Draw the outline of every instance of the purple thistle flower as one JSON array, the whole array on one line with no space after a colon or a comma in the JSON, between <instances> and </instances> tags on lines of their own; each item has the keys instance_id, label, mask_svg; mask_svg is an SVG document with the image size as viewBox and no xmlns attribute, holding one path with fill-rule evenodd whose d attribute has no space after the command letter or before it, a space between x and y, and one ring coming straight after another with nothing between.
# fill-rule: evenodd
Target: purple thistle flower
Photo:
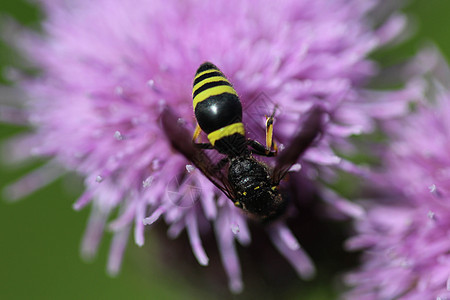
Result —
<instances>
[{"instance_id":1,"label":"purple thistle flower","mask_svg":"<svg viewBox=\"0 0 450 300\"><path fill-rule=\"evenodd\" d=\"M364 249L364 264L359 270L347 276L347 282L354 287L344 299L450 299L450 243L449 239L450 221L450 157L448 153L450 146L450 93L440 86L432 103L419 103L416 111L405 119L388 122L385 129L391 136L392 142L386 150L383 159L384 170L376 178L383 195L377 201L373 200L367 202L367 216L356 223L357 235L348 241L347 246L351 249ZM442 61L436 63L430 55L429 66L437 65L441 70L447 64ZM447 82L450 74L448 68L445 72Z\"/></svg>"},{"instance_id":2,"label":"purple thistle flower","mask_svg":"<svg viewBox=\"0 0 450 300\"><path fill-rule=\"evenodd\" d=\"M303 158L301 171L311 180L333 181L335 170L361 172L356 167L333 152L330 145L345 146L347 136L371 131L374 127L374 118L387 117L406 111L408 101L420 93L420 88L412 84L401 90L377 92L366 89L364 84L377 74L377 66L367 58L367 54L391 41L401 33L405 24L404 16L394 14L379 28L373 28L367 15L378 1L264 1L256 4L252 1L116 1L102 0L97 1L43 1L47 18L43 25L44 35L25 33L19 40L20 47L34 64L42 70L42 76L31 80L22 78L20 85L29 97L25 113L36 131L28 135L18 138L10 145L12 159L25 159L31 154L19 149L29 149L33 155L51 158L49 164L6 190L12 199L20 198L62 174L54 171L53 164L61 165L82 175L85 179L85 191L74 205L76 211L91 204L92 213L82 245L82 254L87 257L95 255L104 230L109 229L114 233L107 270L114 275L119 271L123 252L131 231L138 246L144 245L144 227L162 219L168 224L168 235L175 238L186 229L195 257L201 265L208 265L208 255L203 249L201 237L203 232L214 230L224 266L229 278L231 291L237 292L242 289L241 273L234 240L245 246L251 239L246 217L197 170L171 148L157 122L162 104L173 107L193 133L195 123L192 110L191 85L196 68L206 60L218 65L233 84L243 103L245 113L244 117L250 137L263 141L264 114L270 114L275 104L280 108L276 118L275 136L284 145L296 130L300 120L314 104L320 103L328 112L326 130L321 139ZM314 266L284 222L280 220L267 227L268 234L275 246L290 262L301 277L308 278L314 274ZM353 217L363 216L360 207L341 198L317 183L327 204L338 213ZM117 211L120 215L110 222L111 214Z\"/></svg>"}]
</instances>

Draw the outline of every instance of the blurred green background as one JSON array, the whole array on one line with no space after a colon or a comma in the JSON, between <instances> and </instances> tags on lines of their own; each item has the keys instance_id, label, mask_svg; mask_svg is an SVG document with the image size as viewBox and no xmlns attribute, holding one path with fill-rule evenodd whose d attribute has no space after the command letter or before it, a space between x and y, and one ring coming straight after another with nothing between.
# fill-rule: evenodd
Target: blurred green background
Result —
<instances>
[{"instance_id":1,"label":"blurred green background","mask_svg":"<svg viewBox=\"0 0 450 300\"><path fill-rule=\"evenodd\" d=\"M147 255L151 248L152 238L147 238L148 247L139 248L131 242L125 256L122 272L117 278L110 278L105 271L109 241L108 233L102 242L99 255L92 263L84 263L79 255L79 246L88 216L89 208L77 213L72 208L72 204L80 193L81 181L62 179L16 203L11 204L0 200L0 299L196 299L208 297L198 288L193 287L184 279L182 274L164 269L157 256ZM447 58L450 57L450 19L448 15L450 8L450 1L438 0L423 0L410 3L405 10L417 26L417 31L414 37L394 50L376 56L381 62L389 62L413 54L425 44L431 41L437 45ZM21 0L12 1L0 0L0 13L3 20L11 18L26 26L37 27L42 16L38 8L28 2ZM36 164L19 168L1 164L0 169L0 186L18 179L32 169ZM20 59L9 46L0 40L0 67L2 76L7 66L21 66ZM0 140L6 140L25 129L0 123ZM329 292L317 291L302 299L329 299ZM5 85L6 79L0 76L0 81ZM0 26L6 24L1 21Z\"/></svg>"}]
</instances>

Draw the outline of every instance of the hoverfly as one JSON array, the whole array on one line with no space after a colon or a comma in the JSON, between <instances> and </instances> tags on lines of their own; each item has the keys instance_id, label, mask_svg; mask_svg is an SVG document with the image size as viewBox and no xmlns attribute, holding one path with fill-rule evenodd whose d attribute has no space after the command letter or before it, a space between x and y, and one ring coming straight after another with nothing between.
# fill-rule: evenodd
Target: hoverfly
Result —
<instances>
[{"instance_id":1,"label":"hoverfly","mask_svg":"<svg viewBox=\"0 0 450 300\"><path fill-rule=\"evenodd\" d=\"M280 183L292 166L322 132L324 111L321 106L314 106L307 115L300 129L293 137L289 145L278 155L277 147L272 139L274 112L266 121L266 146L254 140L247 138L242 120L242 108L240 100L231 84L218 68L211 63L205 62L198 69L195 76L193 86L193 104L197 125L193 138L187 129L179 125L178 118L168 107L164 108L161 114L162 129L175 149L181 153L199 169L206 177L242 210L264 221L271 220L281 215L286 209L287 201L282 195L279 189ZM204 151L208 149L213 149L226 156L217 163L212 161ZM274 169L256 159L253 155L276 157ZM195 143L201 131L205 132L208 136L209 143Z\"/></svg>"}]
</instances>

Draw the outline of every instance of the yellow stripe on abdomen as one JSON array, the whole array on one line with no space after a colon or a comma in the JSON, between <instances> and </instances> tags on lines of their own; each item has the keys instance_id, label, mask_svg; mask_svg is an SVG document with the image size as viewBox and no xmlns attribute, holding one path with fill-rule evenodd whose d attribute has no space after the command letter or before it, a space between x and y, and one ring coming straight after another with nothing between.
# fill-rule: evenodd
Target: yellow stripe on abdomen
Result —
<instances>
[{"instance_id":1,"label":"yellow stripe on abdomen","mask_svg":"<svg viewBox=\"0 0 450 300\"><path fill-rule=\"evenodd\" d=\"M197 104L203 101L207 99L212 96L219 95L224 93L228 93L233 94L237 96L237 94L233 87L226 85L219 85L221 86L216 86L205 90L200 93L194 97L193 102L193 103L194 112Z\"/></svg>"},{"instance_id":2,"label":"yellow stripe on abdomen","mask_svg":"<svg viewBox=\"0 0 450 300\"><path fill-rule=\"evenodd\" d=\"M237 133L242 135L245 136L245 131L244 126L242 122L238 122L240 123L235 123L231 124L212 132L208 135L208 139L213 146L214 146L216 141L220 139Z\"/></svg>"},{"instance_id":3,"label":"yellow stripe on abdomen","mask_svg":"<svg viewBox=\"0 0 450 300\"><path fill-rule=\"evenodd\" d=\"M201 76L205 74L211 73L214 72L220 72L221 74L221 71L217 69L212 68L207 70L206 70L199 73L195 75L194 80L194 81Z\"/></svg>"},{"instance_id":4,"label":"yellow stripe on abdomen","mask_svg":"<svg viewBox=\"0 0 450 300\"><path fill-rule=\"evenodd\" d=\"M221 76L214 76L205 79L198 83L193 87L193 95L195 94L196 90L197 90L203 86L208 83L215 82L223 81L228 83L231 87L231 85L228 80L225 77Z\"/></svg>"}]
</instances>

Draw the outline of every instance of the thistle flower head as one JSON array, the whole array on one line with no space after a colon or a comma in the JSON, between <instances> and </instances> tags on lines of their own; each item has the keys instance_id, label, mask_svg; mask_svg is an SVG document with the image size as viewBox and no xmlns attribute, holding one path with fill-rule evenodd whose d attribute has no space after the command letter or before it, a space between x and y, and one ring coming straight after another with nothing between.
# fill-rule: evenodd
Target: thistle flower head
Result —
<instances>
[{"instance_id":1,"label":"thistle flower head","mask_svg":"<svg viewBox=\"0 0 450 300\"><path fill-rule=\"evenodd\" d=\"M450 225L450 159L448 152L450 145L450 93L441 90L434 103L420 103L414 113L406 118L389 124L388 128L392 138L392 143L388 148L383 159L385 168L379 179L384 195L380 201L369 201L367 211L367 216L356 223L357 235L348 241L348 247L352 249L367 248L364 254L364 264L359 270L349 275L346 280L355 288L347 295L349 299L450 299L450 284L449 261L450 244L448 240Z\"/></svg>"},{"instance_id":2,"label":"thistle flower head","mask_svg":"<svg viewBox=\"0 0 450 300\"><path fill-rule=\"evenodd\" d=\"M82 248L83 255L94 256L103 231L107 228L114 232L108 267L109 272L116 273L131 229L137 245L144 245L144 227L162 219L167 223L169 236L175 237L186 229L195 256L200 264L208 265L208 257L202 246L201 233L213 229L232 291L242 290L239 262L235 248L235 240L244 245L251 241L246 217L197 170L171 148L158 122L161 104L174 108L187 128L195 129L191 94L193 75L201 62L210 61L219 67L233 84L244 106L244 119L250 137L262 141L264 120L277 104L275 135L280 144L288 143L303 116L313 105L320 103L329 113L325 131L320 142L305 153L302 171L314 180L321 170L331 179L333 169L356 171L353 165L332 153L331 144L344 144L347 136L373 130L373 117L386 117L404 110L407 102L417 91L417 87L408 85L401 91L372 92L363 87L377 72L376 65L366 58L368 53L384 45L400 33L405 23L403 15L392 15L380 28L373 28L367 14L378 1L258 1L160 1L156 0L116 1L106 0L82 1L43 1L47 18L43 25L44 34L25 34L20 40L20 46L30 60L43 71L40 77L19 82L29 96L26 112L36 132L15 141L15 156L28 156L18 149L31 149L32 154L51 158L50 164L56 163L85 177L85 191L74 205L76 210L91 204L92 211ZM314 272L313 265L285 224L281 221L270 226L267 231L276 248L290 261L301 277L310 277ZM44 169L7 189L13 198L31 191L56 175ZM350 216L361 216L360 208L327 191L323 196L331 207ZM117 211L119 216L110 222L110 215Z\"/></svg>"}]
</instances>

